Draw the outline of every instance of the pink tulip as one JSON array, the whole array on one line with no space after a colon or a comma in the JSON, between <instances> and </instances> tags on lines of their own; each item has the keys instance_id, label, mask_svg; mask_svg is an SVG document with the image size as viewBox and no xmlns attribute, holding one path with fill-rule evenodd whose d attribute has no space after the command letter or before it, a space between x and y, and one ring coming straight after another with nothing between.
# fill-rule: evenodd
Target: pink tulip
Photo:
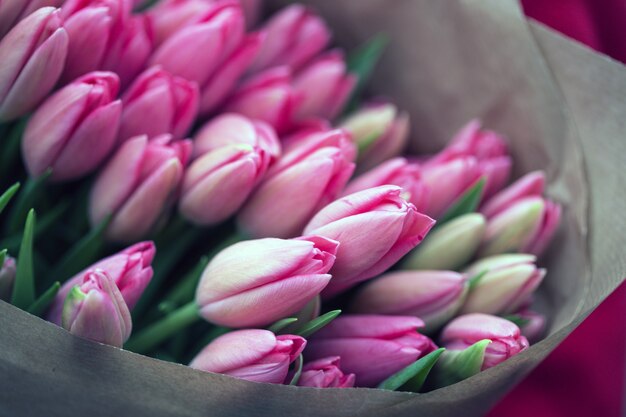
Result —
<instances>
[{"instance_id":1,"label":"pink tulip","mask_svg":"<svg viewBox=\"0 0 626 417\"><path fill-rule=\"evenodd\" d=\"M119 289L128 308L132 311L153 276L153 270L151 266L156 250L153 242L140 242L129 247L118 253L101 260L70 278L59 290L47 316L47 320L59 325L61 324L61 314L64 302L68 294L73 287L82 283L85 275L97 271L102 271L113 280Z\"/></svg>"},{"instance_id":2,"label":"pink tulip","mask_svg":"<svg viewBox=\"0 0 626 417\"><path fill-rule=\"evenodd\" d=\"M227 248L214 257L203 273L195 296L202 316L209 321L221 325L231 327L250 327L266 325L299 311L327 285L331 277L328 273L335 259L338 242L318 236L310 236L289 240L270 238L240 242Z\"/></svg>"},{"instance_id":3,"label":"pink tulip","mask_svg":"<svg viewBox=\"0 0 626 417\"><path fill-rule=\"evenodd\" d=\"M184 217L197 224L206 225L216 224L233 215L242 205L265 174L270 164L276 160L280 153L280 144L271 127L262 122L256 122L235 114L224 114L205 126L196 139L197 149L207 150L193 162L185 174L179 208Z\"/></svg>"},{"instance_id":4,"label":"pink tulip","mask_svg":"<svg viewBox=\"0 0 626 417\"><path fill-rule=\"evenodd\" d=\"M515 315L524 321L520 326L521 333L532 343L539 341L544 334L546 329L546 318L543 314L527 309L517 312Z\"/></svg>"},{"instance_id":5,"label":"pink tulip","mask_svg":"<svg viewBox=\"0 0 626 417\"><path fill-rule=\"evenodd\" d=\"M457 313L465 300L468 288L466 275L450 271L398 271L386 274L366 285L353 300L351 310L356 313L371 314L400 315L412 315L418 317L424 321L426 326L425 331L430 332L439 328Z\"/></svg>"},{"instance_id":6,"label":"pink tulip","mask_svg":"<svg viewBox=\"0 0 626 417\"><path fill-rule=\"evenodd\" d=\"M353 172L354 166L355 149L346 132L340 129L319 133L313 133L292 146L287 147L282 157L268 172L266 177L253 194L238 216L238 223L241 230L253 237L291 237L299 235L306 224L318 210L335 199L341 191Z\"/></svg>"},{"instance_id":7,"label":"pink tulip","mask_svg":"<svg viewBox=\"0 0 626 417\"><path fill-rule=\"evenodd\" d=\"M297 107L295 118L302 120L314 117L333 119L342 111L356 84L357 80L356 76L348 73L342 51L335 50L321 56L301 70L294 76L293 87L296 93L302 96L302 101Z\"/></svg>"},{"instance_id":8,"label":"pink tulip","mask_svg":"<svg viewBox=\"0 0 626 417\"><path fill-rule=\"evenodd\" d=\"M65 181L79 178L95 170L110 153L116 142L122 109L121 101L116 99L119 87L119 78L112 72L94 72L85 75L52 95L38 108L29 121L25 131L22 143L22 153L30 176L38 176L45 172L48 168L52 168L51 180Z\"/></svg>"},{"instance_id":9,"label":"pink tulip","mask_svg":"<svg viewBox=\"0 0 626 417\"><path fill-rule=\"evenodd\" d=\"M527 339L520 334L520 329L511 321L498 317L485 314L467 314L451 321L444 329L441 336L441 343L447 350L463 350L481 340L488 339L492 341L486 348L482 370L495 366L509 358L527 349L529 345Z\"/></svg>"},{"instance_id":10,"label":"pink tulip","mask_svg":"<svg viewBox=\"0 0 626 417\"><path fill-rule=\"evenodd\" d=\"M119 137L121 141L136 136L144 134L151 138L161 134L170 133L177 139L183 138L190 129L197 114L199 96L197 85L182 78L173 76L159 67L152 67L141 74L133 83L122 97L123 109Z\"/></svg>"},{"instance_id":11,"label":"pink tulip","mask_svg":"<svg viewBox=\"0 0 626 417\"><path fill-rule=\"evenodd\" d=\"M311 337L304 357L308 360L314 360L331 356L340 356L344 372L355 373L357 386L374 387L385 379L414 362L420 357L436 349L434 343L427 337L418 333L417 329L423 326L423 321L415 317L407 316L346 315L338 317Z\"/></svg>"},{"instance_id":12,"label":"pink tulip","mask_svg":"<svg viewBox=\"0 0 626 417\"><path fill-rule=\"evenodd\" d=\"M354 140L359 148L358 167L358 172L364 172L374 168L386 160L401 155L408 144L410 129L409 115L405 112L401 112L394 104L384 101L378 101L367 104L348 117L341 126L352 133Z\"/></svg>"},{"instance_id":13,"label":"pink tulip","mask_svg":"<svg viewBox=\"0 0 626 417\"><path fill-rule=\"evenodd\" d=\"M52 89L58 80L65 64L68 45L68 36L58 10L51 7L46 7L38 10L22 20L0 41L0 61L2 65L0 72L0 121L5 122L13 120L33 110ZM0 4L0 12L4 10Z\"/></svg>"},{"instance_id":14,"label":"pink tulip","mask_svg":"<svg viewBox=\"0 0 626 417\"><path fill-rule=\"evenodd\" d=\"M276 13L264 24L263 29L267 34L260 53L249 70L254 73L276 66L288 66L296 71L324 50L330 41L331 36L330 31L323 20L309 8L300 4L293 4Z\"/></svg>"},{"instance_id":15,"label":"pink tulip","mask_svg":"<svg viewBox=\"0 0 626 417\"><path fill-rule=\"evenodd\" d=\"M481 122L477 120L472 120L461 129L452 139L446 148L429 161L428 164L439 164L452 161L459 158L472 156L476 159L480 173L486 180L483 196L485 200L506 185L510 176L512 160L508 153L508 148L503 137L495 132L481 129Z\"/></svg>"},{"instance_id":16,"label":"pink tulip","mask_svg":"<svg viewBox=\"0 0 626 417\"><path fill-rule=\"evenodd\" d=\"M108 216L113 216L105 234L108 239L121 242L137 240L149 233L152 228L172 201L182 179L183 171L191 153L191 142L187 140L172 142L171 135L161 135L149 141L146 135L128 139L118 150L99 175L92 189L89 202L89 216L92 225L96 225Z\"/></svg>"},{"instance_id":17,"label":"pink tulip","mask_svg":"<svg viewBox=\"0 0 626 417\"><path fill-rule=\"evenodd\" d=\"M355 374L345 374L340 368L340 357L334 356L310 362L304 365L300 378L297 384L297 386L323 388L350 388L354 386L355 378Z\"/></svg>"},{"instance_id":18,"label":"pink tulip","mask_svg":"<svg viewBox=\"0 0 626 417\"><path fill-rule=\"evenodd\" d=\"M244 38L244 18L240 7L237 2L228 1L220 3L201 16L192 24L183 27L165 40L155 51L150 60L150 65L161 65L163 69L175 75L197 82L201 90L219 67L239 46Z\"/></svg>"},{"instance_id":19,"label":"pink tulip","mask_svg":"<svg viewBox=\"0 0 626 417\"><path fill-rule=\"evenodd\" d=\"M228 375L250 381L280 384L284 383L287 375L289 366L300 354L306 345L306 340L302 337L291 335L274 335L271 331L252 329L231 332L217 338L204 348L192 361L189 366L200 370Z\"/></svg>"},{"instance_id":20,"label":"pink tulip","mask_svg":"<svg viewBox=\"0 0 626 417\"><path fill-rule=\"evenodd\" d=\"M561 207L556 203L542 197L545 179L542 172L533 172L523 177L496 195L485 204L482 210L488 217L488 223L481 250L481 255L489 255L510 252L521 252L541 255L548 245L557 229L561 218Z\"/></svg>"},{"instance_id":21,"label":"pink tulip","mask_svg":"<svg viewBox=\"0 0 626 417\"><path fill-rule=\"evenodd\" d=\"M61 79L64 84L69 82L80 76L92 71L104 69L103 64L109 51L115 47L126 23L130 19L131 5L131 0L67 0L61 9L69 39L67 62Z\"/></svg>"},{"instance_id":22,"label":"pink tulip","mask_svg":"<svg viewBox=\"0 0 626 417\"><path fill-rule=\"evenodd\" d=\"M264 38L264 33L250 33L243 41L225 61L221 63L215 72L204 85L200 105L200 114L206 116L212 113L221 106L233 91L239 81L258 52Z\"/></svg>"},{"instance_id":23,"label":"pink tulip","mask_svg":"<svg viewBox=\"0 0 626 417\"><path fill-rule=\"evenodd\" d=\"M63 306L62 321L62 326L72 334L98 342L122 348L123 343L129 338L132 328L130 312L119 290L112 279L104 272L99 270L85 274L81 284L73 286L68 295Z\"/></svg>"},{"instance_id":24,"label":"pink tulip","mask_svg":"<svg viewBox=\"0 0 626 417\"><path fill-rule=\"evenodd\" d=\"M201 22L203 18L208 15L213 15L224 8L226 2L213 0L162 0L146 12L153 24L155 39L155 46L159 46L176 32L188 26Z\"/></svg>"},{"instance_id":25,"label":"pink tulip","mask_svg":"<svg viewBox=\"0 0 626 417\"><path fill-rule=\"evenodd\" d=\"M402 188L404 198L416 206L417 210L421 212L425 209L428 203L428 189L422 180L420 166L414 162L408 162L405 158L399 157L389 160L352 180L346 187L343 193L344 196L367 189L383 185L396 185Z\"/></svg>"},{"instance_id":26,"label":"pink tulip","mask_svg":"<svg viewBox=\"0 0 626 417\"><path fill-rule=\"evenodd\" d=\"M470 276L484 273L480 279L472 288L461 310L462 313L509 314L516 311L521 307L528 304L533 293L541 283L546 273L546 269L540 269L535 266L536 257L532 255L516 254L494 256L482 259L470 266L465 272Z\"/></svg>"},{"instance_id":27,"label":"pink tulip","mask_svg":"<svg viewBox=\"0 0 626 417\"><path fill-rule=\"evenodd\" d=\"M280 134L287 132L293 125L295 112L301 101L301 95L297 94L292 86L291 71L286 67L275 67L256 75L241 85L233 94L225 105L227 111L243 114L248 117L264 121L271 125Z\"/></svg>"},{"instance_id":28,"label":"pink tulip","mask_svg":"<svg viewBox=\"0 0 626 417\"><path fill-rule=\"evenodd\" d=\"M16 271L16 264L15 259L7 255L6 255L3 263L0 267L0 300L8 302L11 298Z\"/></svg>"},{"instance_id":29,"label":"pink tulip","mask_svg":"<svg viewBox=\"0 0 626 417\"><path fill-rule=\"evenodd\" d=\"M0 4L0 39L16 25L16 24L36 10L46 7L58 7L62 4L64 0L3 0Z\"/></svg>"},{"instance_id":30,"label":"pink tulip","mask_svg":"<svg viewBox=\"0 0 626 417\"><path fill-rule=\"evenodd\" d=\"M401 198L402 188L389 185L365 190L339 199L319 211L306 227L304 234L317 234L341 242L336 261L332 271L333 279L323 293L323 297L330 297L342 292L359 283L382 273L394 264L422 241L435 222L429 217L418 212L414 205Z\"/></svg>"}]
</instances>

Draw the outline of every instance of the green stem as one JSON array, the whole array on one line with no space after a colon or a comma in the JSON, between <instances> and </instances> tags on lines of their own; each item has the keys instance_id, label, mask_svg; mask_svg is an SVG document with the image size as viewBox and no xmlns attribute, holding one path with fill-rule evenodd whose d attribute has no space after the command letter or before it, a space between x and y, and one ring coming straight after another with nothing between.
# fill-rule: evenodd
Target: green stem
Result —
<instances>
[{"instance_id":1,"label":"green stem","mask_svg":"<svg viewBox=\"0 0 626 417\"><path fill-rule=\"evenodd\" d=\"M131 337L125 345L125 349L133 351L137 353L145 353L153 349L179 331L189 326L200 319L195 302L191 302L170 314L161 320L153 324L142 331L135 336Z\"/></svg>"}]
</instances>

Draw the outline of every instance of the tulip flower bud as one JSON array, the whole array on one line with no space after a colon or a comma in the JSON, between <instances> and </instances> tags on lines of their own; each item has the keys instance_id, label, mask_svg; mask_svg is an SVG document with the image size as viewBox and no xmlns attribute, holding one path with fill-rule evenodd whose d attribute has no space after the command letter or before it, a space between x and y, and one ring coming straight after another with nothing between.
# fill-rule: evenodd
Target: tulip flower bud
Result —
<instances>
[{"instance_id":1,"label":"tulip flower bud","mask_svg":"<svg viewBox=\"0 0 626 417\"><path fill-rule=\"evenodd\" d=\"M410 127L409 117L407 113L400 113L397 107L391 103L385 102L374 102L366 105L348 117L341 126L352 133L354 140L359 148L358 167L359 172L370 170L385 161L401 154L408 143Z\"/></svg>"},{"instance_id":2,"label":"tulip flower bud","mask_svg":"<svg viewBox=\"0 0 626 417\"><path fill-rule=\"evenodd\" d=\"M38 176L44 173L48 168L52 168L51 179L55 181L65 181L79 178L95 170L109 154L115 145L122 109L121 101L116 99L119 87L119 78L112 72L93 72L78 79L52 95L38 108L29 121L25 131L22 143L22 153L30 176Z\"/></svg>"},{"instance_id":3,"label":"tulip flower bud","mask_svg":"<svg viewBox=\"0 0 626 417\"><path fill-rule=\"evenodd\" d=\"M250 68L250 72L255 73L276 66L288 66L296 71L324 50L328 44L331 37L330 30L322 19L306 6L299 4L293 4L274 14L264 25L262 29L267 35L259 54Z\"/></svg>"},{"instance_id":4,"label":"tulip flower bud","mask_svg":"<svg viewBox=\"0 0 626 417\"><path fill-rule=\"evenodd\" d=\"M294 91L302 97L302 101L298 104L295 115L296 119L301 120L317 117L332 120L342 111L356 84L357 76L348 73L342 51L335 50L321 56L301 70L296 75L293 82Z\"/></svg>"},{"instance_id":5,"label":"tulip flower bud","mask_svg":"<svg viewBox=\"0 0 626 417\"><path fill-rule=\"evenodd\" d=\"M481 214L470 213L455 218L432 231L424 242L407 256L403 264L404 268L422 270L426 269L439 270L456 270L466 264L474 255L478 249L482 240L486 225L486 220Z\"/></svg>"},{"instance_id":6,"label":"tulip flower bud","mask_svg":"<svg viewBox=\"0 0 626 417\"><path fill-rule=\"evenodd\" d=\"M465 300L467 293L467 280L465 275L450 271L399 271L386 274L366 284L353 300L350 311L356 313L366 314L411 315L417 316L425 322L425 332L429 333L435 331L455 315Z\"/></svg>"},{"instance_id":7,"label":"tulip flower bud","mask_svg":"<svg viewBox=\"0 0 626 417\"><path fill-rule=\"evenodd\" d=\"M182 138L187 134L197 114L199 95L197 85L182 78L173 76L159 67L152 67L141 74L133 83L122 97L123 109L119 137L121 142L135 136L144 134L151 138L161 134L170 133L177 139Z\"/></svg>"},{"instance_id":8,"label":"tulip flower bud","mask_svg":"<svg viewBox=\"0 0 626 417\"><path fill-rule=\"evenodd\" d=\"M4 37L4 35L12 29L16 24L35 11L41 8L48 7L58 7L62 4L64 0L5 0L0 3L0 38Z\"/></svg>"},{"instance_id":9,"label":"tulip flower bud","mask_svg":"<svg viewBox=\"0 0 626 417\"><path fill-rule=\"evenodd\" d=\"M520 329L511 321L498 317L485 314L467 314L452 320L444 329L441 336L441 343L446 349L454 351L464 349L481 340L487 339L491 340L485 352L482 370L492 367L528 348L529 344L526 338L520 334Z\"/></svg>"},{"instance_id":10,"label":"tulip flower bud","mask_svg":"<svg viewBox=\"0 0 626 417\"><path fill-rule=\"evenodd\" d=\"M355 375L351 373L346 375L340 368L340 357L334 356L310 362L304 365L300 378L297 384L297 386L323 388L350 388L354 386L355 380Z\"/></svg>"},{"instance_id":11,"label":"tulip flower bud","mask_svg":"<svg viewBox=\"0 0 626 417\"><path fill-rule=\"evenodd\" d=\"M72 287L63 305L62 320L62 326L72 334L98 342L114 346L121 347L131 334L132 324L129 310L119 290L111 278L103 271L98 270L85 274L82 284Z\"/></svg>"},{"instance_id":12,"label":"tulip flower bud","mask_svg":"<svg viewBox=\"0 0 626 417\"><path fill-rule=\"evenodd\" d=\"M333 279L323 293L323 297L330 297L344 291L358 283L383 273L422 241L435 222L429 217L418 212L413 205L401 197L402 188L389 185L365 190L339 199L320 210L305 228L305 234L317 234L332 239L338 239L341 243L335 264L332 270Z\"/></svg>"},{"instance_id":13,"label":"tulip flower bud","mask_svg":"<svg viewBox=\"0 0 626 417\"><path fill-rule=\"evenodd\" d=\"M68 36L58 10L51 7L46 7L38 10L28 16L18 23L0 42L0 61L2 65L2 70L0 74L0 122L7 122L18 118L34 109L40 102L52 89L59 79L66 60L68 44ZM3 12L4 1L0 8L0 12Z\"/></svg>"},{"instance_id":14,"label":"tulip flower bud","mask_svg":"<svg viewBox=\"0 0 626 417\"><path fill-rule=\"evenodd\" d=\"M202 90L220 64L240 45L244 37L245 23L241 8L237 2L227 1L218 3L196 19L194 23L183 27L167 38L156 50L150 60L150 65L161 65L163 69L173 74L198 83Z\"/></svg>"},{"instance_id":15,"label":"tulip flower bud","mask_svg":"<svg viewBox=\"0 0 626 417\"><path fill-rule=\"evenodd\" d=\"M518 254L495 256L483 259L470 266L466 272L470 276L485 273L472 288L461 310L464 313L508 314L517 310L528 302L532 294L544 278L546 271L535 266L536 257L532 255Z\"/></svg>"},{"instance_id":16,"label":"tulip flower bud","mask_svg":"<svg viewBox=\"0 0 626 417\"><path fill-rule=\"evenodd\" d=\"M6 301L8 302L11 298L13 288L14 280L15 282L16 264L15 259L7 255L4 259L3 265L0 265L0 300Z\"/></svg>"},{"instance_id":17,"label":"tulip flower bud","mask_svg":"<svg viewBox=\"0 0 626 417\"><path fill-rule=\"evenodd\" d=\"M520 178L508 187L490 199L481 207L481 211L486 217L490 218L503 211L513 203L527 197L543 195L545 186L545 175L543 171L533 171Z\"/></svg>"},{"instance_id":18,"label":"tulip flower bud","mask_svg":"<svg viewBox=\"0 0 626 417\"><path fill-rule=\"evenodd\" d=\"M172 198L179 186L183 176L183 169L191 153L191 142L187 140L172 142L171 135L161 135L149 141L147 136L139 136L128 140L121 146L98 176L90 194L89 207L89 216L92 225L97 225L108 216L113 215L105 236L112 241L130 241L137 240L149 233L166 208L170 205Z\"/></svg>"},{"instance_id":19,"label":"tulip flower bud","mask_svg":"<svg viewBox=\"0 0 626 417\"><path fill-rule=\"evenodd\" d=\"M229 327L249 327L266 325L286 317L300 310L319 293L328 283L331 277L328 273L333 264L339 243L319 236L309 236L290 240L275 239L271 238L240 242L227 248L214 257L203 273L195 295L202 317L214 323Z\"/></svg>"},{"instance_id":20,"label":"tulip flower bud","mask_svg":"<svg viewBox=\"0 0 626 417\"><path fill-rule=\"evenodd\" d=\"M287 147L282 157L268 172L266 177L253 194L238 216L239 227L246 233L255 237L291 237L299 235L307 223L319 209L334 200L344 187L354 169L355 148L346 132L341 130L334 130L308 135Z\"/></svg>"},{"instance_id":21,"label":"tulip flower bud","mask_svg":"<svg viewBox=\"0 0 626 417\"><path fill-rule=\"evenodd\" d=\"M383 185L396 185L402 188L405 199L415 205L418 211L423 211L426 207L428 203L428 190L421 178L421 171L419 165L413 162L408 162L405 158L398 157L389 160L352 180L346 187L343 192L343 196L367 189Z\"/></svg>"},{"instance_id":22,"label":"tulip flower bud","mask_svg":"<svg viewBox=\"0 0 626 417\"><path fill-rule=\"evenodd\" d=\"M305 357L309 361L334 356L341 356L343 372L355 373L356 386L373 387L387 378L415 361L420 357L436 349L434 343L427 337L418 333L417 329L423 326L423 321L415 317L401 316L351 315L340 316L312 336L309 342Z\"/></svg>"},{"instance_id":23,"label":"tulip flower bud","mask_svg":"<svg viewBox=\"0 0 626 417\"><path fill-rule=\"evenodd\" d=\"M61 324L61 314L64 301L72 288L82 283L85 275L95 271L103 271L117 286L129 310L133 309L153 276L153 270L151 265L156 249L152 242L140 242L129 247L90 266L69 279L60 289L47 315L47 320L59 325Z\"/></svg>"},{"instance_id":24,"label":"tulip flower bud","mask_svg":"<svg viewBox=\"0 0 626 417\"><path fill-rule=\"evenodd\" d=\"M483 199L488 198L503 187L507 183L510 176L512 161L508 153L508 148L504 139L496 132L481 129L481 121L476 119L468 123L456 133L447 147L428 162L430 164L438 164L450 161L460 157L472 156L476 158L480 175L486 180L483 192Z\"/></svg>"},{"instance_id":25,"label":"tulip flower bud","mask_svg":"<svg viewBox=\"0 0 626 417\"><path fill-rule=\"evenodd\" d=\"M217 338L204 348L192 361L189 366L196 369L223 374L251 381L279 384L284 383L288 372L289 365L298 357L305 347L307 342L304 338L292 335L275 335L271 332L266 330L251 329L231 332Z\"/></svg>"},{"instance_id":26,"label":"tulip flower bud","mask_svg":"<svg viewBox=\"0 0 626 417\"><path fill-rule=\"evenodd\" d=\"M242 116L231 114L225 114L212 121L201 131L196 140L199 148L207 151L192 163L185 173L179 207L183 216L195 223L205 225L216 224L228 218L238 210L264 175L271 163L275 161L280 153L280 144L271 127L261 122L252 121Z\"/></svg>"},{"instance_id":27,"label":"tulip flower bud","mask_svg":"<svg viewBox=\"0 0 626 417\"><path fill-rule=\"evenodd\" d=\"M248 117L264 121L271 125L279 134L286 133L293 125L295 112L301 100L301 96L295 92L292 83L291 71L286 67L276 67L257 74L242 84L233 94L225 105L227 111L239 113Z\"/></svg>"}]
</instances>

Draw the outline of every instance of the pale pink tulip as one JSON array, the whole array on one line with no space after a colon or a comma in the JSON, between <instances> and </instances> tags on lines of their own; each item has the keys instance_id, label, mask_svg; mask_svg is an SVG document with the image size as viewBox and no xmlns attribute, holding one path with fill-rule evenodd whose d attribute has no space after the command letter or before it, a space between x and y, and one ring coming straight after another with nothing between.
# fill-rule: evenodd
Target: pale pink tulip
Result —
<instances>
[{"instance_id":1,"label":"pale pink tulip","mask_svg":"<svg viewBox=\"0 0 626 417\"><path fill-rule=\"evenodd\" d=\"M310 236L289 240L270 238L240 242L227 248L214 257L203 273L195 296L202 316L209 321L221 325L231 327L249 327L266 325L297 312L315 297L328 283L331 277L328 273L333 264L339 243L319 236Z\"/></svg>"},{"instance_id":2,"label":"pale pink tulip","mask_svg":"<svg viewBox=\"0 0 626 417\"><path fill-rule=\"evenodd\" d=\"M346 132L341 130L333 130L325 132L311 134L291 146L287 146L282 157L268 172L264 180L253 194L238 216L238 223L242 231L254 237L291 237L299 235L307 223L318 210L335 199L339 194L353 172L354 166L355 149Z\"/></svg>"},{"instance_id":3,"label":"pale pink tulip","mask_svg":"<svg viewBox=\"0 0 626 417\"><path fill-rule=\"evenodd\" d=\"M289 365L296 360L306 345L306 340L302 337L291 335L274 335L271 331L251 329L231 332L217 338L204 348L192 361L189 366L200 370L228 375L250 381L280 384L284 383L288 372Z\"/></svg>"},{"instance_id":4,"label":"pale pink tulip","mask_svg":"<svg viewBox=\"0 0 626 417\"><path fill-rule=\"evenodd\" d=\"M354 386L355 378L355 374L345 374L340 368L340 357L335 356L315 360L305 364L297 384L297 386L323 388L350 388Z\"/></svg>"},{"instance_id":5,"label":"pale pink tulip","mask_svg":"<svg viewBox=\"0 0 626 417\"><path fill-rule=\"evenodd\" d=\"M382 273L388 269L422 241L435 222L429 217L418 212L414 205L401 198L402 188L395 186L387 185L361 191L339 199L325 207L315 215L306 227L304 233L309 234L316 234L337 240L341 243L335 264L332 270L333 279L325 290L323 296L330 297L342 292L359 283Z\"/></svg>"},{"instance_id":6,"label":"pale pink tulip","mask_svg":"<svg viewBox=\"0 0 626 417\"><path fill-rule=\"evenodd\" d=\"M106 236L109 240L122 242L138 240L148 234L164 212L172 202L182 180L184 168L191 153L191 142L187 140L172 142L171 135L161 135L149 141L147 136L139 136L128 140L121 146L98 176L91 192L89 203L89 216L92 225L96 225L109 215L113 216L106 232Z\"/></svg>"},{"instance_id":7,"label":"pale pink tulip","mask_svg":"<svg viewBox=\"0 0 626 417\"><path fill-rule=\"evenodd\" d=\"M20 21L38 9L46 7L58 7L62 4L64 0L4 0L0 2L0 39L15 26Z\"/></svg>"},{"instance_id":8,"label":"pale pink tulip","mask_svg":"<svg viewBox=\"0 0 626 417\"><path fill-rule=\"evenodd\" d=\"M122 109L121 101L116 99L119 88L119 79L113 72L94 72L85 75L52 95L40 106L30 119L26 128L22 143L22 153L30 176L39 176L49 168L53 169L51 179L57 181L65 181L79 178L95 170L111 152L116 142Z\"/></svg>"},{"instance_id":9,"label":"pale pink tulip","mask_svg":"<svg viewBox=\"0 0 626 417\"><path fill-rule=\"evenodd\" d=\"M155 46L159 46L176 32L186 27L200 22L208 16L214 15L229 5L229 2L212 0L162 0L146 12L152 22L155 38Z\"/></svg>"},{"instance_id":10,"label":"pale pink tulip","mask_svg":"<svg viewBox=\"0 0 626 417\"><path fill-rule=\"evenodd\" d=\"M337 318L312 336L309 341L305 356L306 360L314 360L334 356L341 356L342 371L356 374L356 386L374 387L385 379L414 362L422 356L436 349L434 343L427 337L418 333L417 329L423 326L423 322L418 318L410 316L345 315Z\"/></svg>"},{"instance_id":11,"label":"pale pink tulip","mask_svg":"<svg viewBox=\"0 0 626 417\"><path fill-rule=\"evenodd\" d=\"M0 42L0 61L2 65L0 72L0 121L5 122L16 119L34 109L52 89L61 75L66 59L68 47L68 35L58 10L51 7L45 7L36 11L17 24ZM1 3L0 9L1 13L5 4Z\"/></svg>"}]
</instances>

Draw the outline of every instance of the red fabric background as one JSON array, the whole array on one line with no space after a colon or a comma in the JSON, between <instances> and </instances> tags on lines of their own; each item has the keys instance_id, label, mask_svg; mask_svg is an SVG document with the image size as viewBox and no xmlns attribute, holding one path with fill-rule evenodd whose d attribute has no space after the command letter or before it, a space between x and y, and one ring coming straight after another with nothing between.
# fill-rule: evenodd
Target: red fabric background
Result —
<instances>
[{"instance_id":1,"label":"red fabric background","mask_svg":"<svg viewBox=\"0 0 626 417\"><path fill-rule=\"evenodd\" d=\"M625 412L624 404L626 363L626 285L623 284L533 372L492 410L488 417L566 417L614 417L623 416ZM626 0L522 0L526 14L579 41L626 64Z\"/></svg>"}]
</instances>

